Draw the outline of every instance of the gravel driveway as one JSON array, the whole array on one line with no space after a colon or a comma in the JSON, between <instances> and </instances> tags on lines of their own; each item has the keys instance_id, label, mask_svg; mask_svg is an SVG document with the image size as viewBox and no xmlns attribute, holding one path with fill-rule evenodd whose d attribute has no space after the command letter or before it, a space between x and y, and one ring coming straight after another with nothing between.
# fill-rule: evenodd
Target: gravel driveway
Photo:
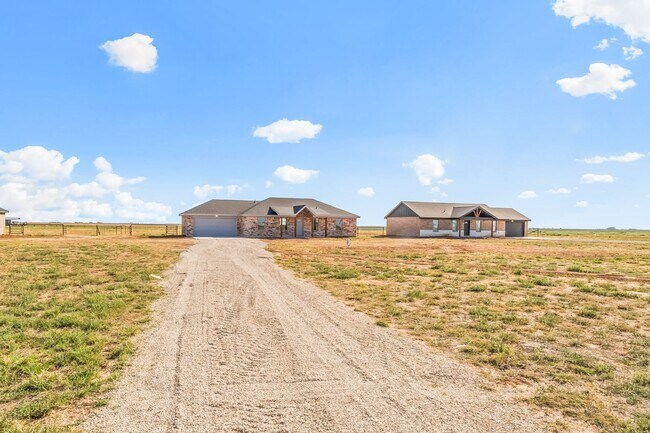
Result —
<instances>
[{"instance_id":1,"label":"gravel driveway","mask_svg":"<svg viewBox=\"0 0 650 433\"><path fill-rule=\"evenodd\" d=\"M110 403L92 414L81 427L90 432L473 432L544 432L543 418L501 394L483 390L482 381L472 369L443 356L436 356L423 344L376 325L367 317L352 310L313 285L296 279L288 272L277 267L261 241L245 239L200 240L183 255L174 272L167 278L168 294L157 306L158 316L152 328L143 336L137 353L111 397Z\"/></svg>"}]
</instances>

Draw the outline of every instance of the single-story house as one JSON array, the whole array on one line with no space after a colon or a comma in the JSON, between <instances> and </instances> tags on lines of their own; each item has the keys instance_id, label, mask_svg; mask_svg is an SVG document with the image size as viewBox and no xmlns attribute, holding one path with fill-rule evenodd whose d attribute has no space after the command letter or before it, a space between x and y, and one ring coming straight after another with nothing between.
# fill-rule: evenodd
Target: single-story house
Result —
<instances>
[{"instance_id":1,"label":"single-story house","mask_svg":"<svg viewBox=\"0 0 650 433\"><path fill-rule=\"evenodd\" d=\"M522 237L527 236L530 219L512 208L496 208L481 204L424 202L402 201L386 215L387 225L386 232L388 236L419 237L502 237Z\"/></svg>"},{"instance_id":2,"label":"single-story house","mask_svg":"<svg viewBox=\"0 0 650 433\"><path fill-rule=\"evenodd\" d=\"M3 235L5 232L5 224L6 224L5 220L5 216L8 211L2 208L0 208L0 235Z\"/></svg>"},{"instance_id":3,"label":"single-story house","mask_svg":"<svg viewBox=\"0 0 650 433\"><path fill-rule=\"evenodd\" d=\"M357 220L359 216L313 199L289 198L268 198L261 201L237 200L224 200L214 199L181 213L183 235L197 237L229 237L280 238L339 237L352 237L357 235Z\"/></svg>"}]
</instances>

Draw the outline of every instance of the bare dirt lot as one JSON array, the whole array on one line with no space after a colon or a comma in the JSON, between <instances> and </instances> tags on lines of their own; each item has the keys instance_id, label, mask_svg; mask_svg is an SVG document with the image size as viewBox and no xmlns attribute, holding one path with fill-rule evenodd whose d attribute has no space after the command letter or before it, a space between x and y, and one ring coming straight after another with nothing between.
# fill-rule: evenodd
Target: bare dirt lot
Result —
<instances>
[{"instance_id":1,"label":"bare dirt lot","mask_svg":"<svg viewBox=\"0 0 650 433\"><path fill-rule=\"evenodd\" d=\"M216 432L221 431L282 432L544 432L544 421L541 416L514 402L504 393L486 390L486 382L473 369L442 355L433 355L426 345L376 325L374 321L339 302L329 294L277 267L262 241L241 239L201 240L185 253L168 281L168 296L158 305L159 316L154 327L143 336L137 353L107 405L93 414L82 426L89 432Z\"/></svg>"}]
</instances>

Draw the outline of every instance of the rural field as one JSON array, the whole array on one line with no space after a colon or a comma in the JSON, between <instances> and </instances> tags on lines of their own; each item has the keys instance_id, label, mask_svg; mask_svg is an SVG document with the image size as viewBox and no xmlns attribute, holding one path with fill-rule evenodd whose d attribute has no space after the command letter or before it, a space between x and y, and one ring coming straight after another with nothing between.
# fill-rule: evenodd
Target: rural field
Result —
<instances>
[{"instance_id":1,"label":"rural field","mask_svg":"<svg viewBox=\"0 0 650 433\"><path fill-rule=\"evenodd\" d=\"M497 239L475 240L438 239L390 239L362 230L350 249L345 249L345 240L329 239L303 241L274 240L267 243L280 265L315 283L357 310L372 316L378 326L389 326L427 342L435 352L451 355L480 369L495 388L507 387L521 400L557 417L552 427L557 431L650 432L650 231L580 231L540 230L541 239Z\"/></svg>"},{"instance_id":2,"label":"rural field","mask_svg":"<svg viewBox=\"0 0 650 433\"><path fill-rule=\"evenodd\" d=\"M71 431L67 428L93 407L104 405L101 393L111 387L125 361L132 352L133 339L150 317L150 304L164 293L154 275L159 276L177 260L180 252L193 242L187 239L99 238L7 238L0 241L0 432L37 432L50 433Z\"/></svg>"}]
</instances>

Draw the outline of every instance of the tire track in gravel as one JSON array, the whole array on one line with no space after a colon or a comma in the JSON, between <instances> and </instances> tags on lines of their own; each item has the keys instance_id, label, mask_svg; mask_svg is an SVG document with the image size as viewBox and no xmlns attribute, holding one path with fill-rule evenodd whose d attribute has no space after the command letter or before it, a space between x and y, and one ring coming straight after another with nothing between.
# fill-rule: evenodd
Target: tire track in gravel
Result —
<instances>
[{"instance_id":1,"label":"tire track in gravel","mask_svg":"<svg viewBox=\"0 0 650 433\"><path fill-rule=\"evenodd\" d=\"M108 405L91 414L82 426L88 432L484 432L544 432L543 416L513 402L507 395L484 390L482 380L472 369L444 356L434 355L423 344L376 325L367 317L354 311L311 284L295 279L292 274L277 267L261 241L246 239L206 239L199 242L184 254L167 281L168 296L156 306L157 318L152 328L142 337L137 354L127 368Z\"/></svg>"}]
</instances>

